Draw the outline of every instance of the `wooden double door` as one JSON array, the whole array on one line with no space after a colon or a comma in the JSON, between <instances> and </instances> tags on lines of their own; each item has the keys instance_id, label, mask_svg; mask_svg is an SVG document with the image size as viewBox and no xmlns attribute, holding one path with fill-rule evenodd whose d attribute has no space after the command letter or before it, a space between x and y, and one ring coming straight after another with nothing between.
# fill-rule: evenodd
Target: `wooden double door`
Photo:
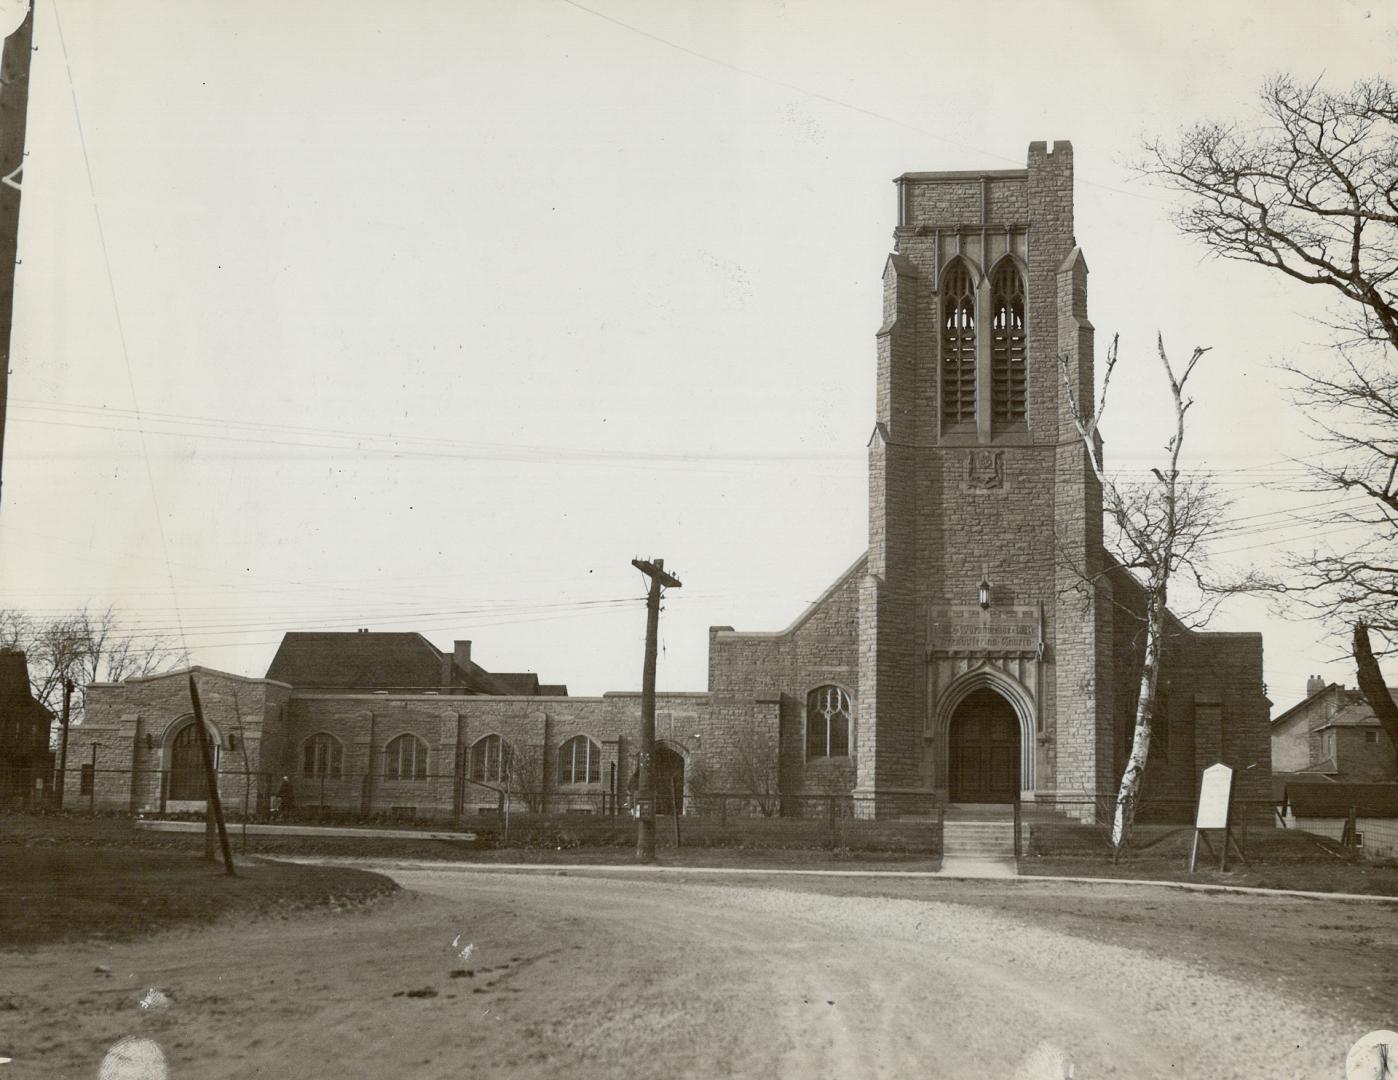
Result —
<instances>
[{"instance_id":1,"label":"wooden double door","mask_svg":"<svg viewBox=\"0 0 1398 1080\"><path fill-rule=\"evenodd\" d=\"M174 801L202 801L208 798L207 775L195 725L191 722L177 732L170 746L168 799ZM209 752L213 753L213 736L210 736L211 746Z\"/></svg>"},{"instance_id":2,"label":"wooden double door","mask_svg":"<svg viewBox=\"0 0 1398 1080\"><path fill-rule=\"evenodd\" d=\"M993 690L983 689L972 692L958 707L952 719L949 735L950 796L953 801L975 803L1012 802L1018 795L1020 784L1020 732L1018 718L1008 701Z\"/></svg>"}]
</instances>

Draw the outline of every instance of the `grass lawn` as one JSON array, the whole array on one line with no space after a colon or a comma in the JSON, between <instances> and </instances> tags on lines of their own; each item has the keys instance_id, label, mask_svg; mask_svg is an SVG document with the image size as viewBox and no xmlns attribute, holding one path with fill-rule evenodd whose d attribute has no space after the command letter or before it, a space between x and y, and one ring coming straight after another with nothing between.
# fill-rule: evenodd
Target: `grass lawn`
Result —
<instances>
[{"instance_id":1,"label":"grass lawn","mask_svg":"<svg viewBox=\"0 0 1398 1080\"><path fill-rule=\"evenodd\" d=\"M1217 838L1211 834L1216 850L1212 857L1201 844L1197 871L1191 875L1188 870L1193 828L1143 826L1136 830L1137 846L1114 866L1101 829L1081 825L1051 823L1033 828L1029 854L1020 860L1021 875L1071 876L1163 880L1311 891L1398 895L1398 860L1367 860L1363 855L1301 832L1271 828L1250 829L1246 838L1240 838L1247 866L1230 849L1227 872L1218 872Z\"/></svg>"},{"instance_id":2,"label":"grass lawn","mask_svg":"<svg viewBox=\"0 0 1398 1080\"><path fill-rule=\"evenodd\" d=\"M13 843L0 836L0 949L23 949L60 941L132 938L175 925L211 921L228 913L273 914L304 908L358 903L396 891L396 885L383 876L347 868L287 865L251 860L240 861L236 878L225 877L221 863L209 863L199 853L46 843Z\"/></svg>"}]
</instances>

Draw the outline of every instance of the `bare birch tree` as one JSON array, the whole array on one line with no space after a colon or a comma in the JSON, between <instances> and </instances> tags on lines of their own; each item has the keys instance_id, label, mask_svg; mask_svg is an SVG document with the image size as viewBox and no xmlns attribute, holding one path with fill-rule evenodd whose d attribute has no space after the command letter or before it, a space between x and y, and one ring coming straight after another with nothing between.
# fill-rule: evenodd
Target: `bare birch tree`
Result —
<instances>
[{"instance_id":1,"label":"bare birch tree","mask_svg":"<svg viewBox=\"0 0 1398 1080\"><path fill-rule=\"evenodd\" d=\"M1286 590L1350 637L1362 692L1398 745L1398 709L1385 684L1375 655L1398 652L1398 603L1394 585L1398 549L1398 378L1393 374L1398 355L1398 90L1385 78L1366 79L1341 92L1281 75L1266 82L1260 94L1263 123L1253 128L1205 122L1188 128L1175 140L1149 144L1140 172L1185 197L1174 218L1177 227L1219 257L1251 263L1318 290L1335 301L1336 366L1319 363L1289 368L1299 379L1298 405L1316 421L1324 454L1311 470L1319 491L1367 497L1366 510L1328 510L1330 523L1342 527L1367 526L1372 530L1359 545L1293 555ZM1380 639L1378 650L1371 643L1371 628Z\"/></svg>"},{"instance_id":2,"label":"bare birch tree","mask_svg":"<svg viewBox=\"0 0 1398 1080\"><path fill-rule=\"evenodd\" d=\"M1165 467L1152 469L1153 480L1127 484L1107 473L1098 434L1118 356L1118 339L1114 337L1108 354L1100 395L1094 409L1088 401L1088 412L1075 396L1068 357L1060 355L1059 366L1070 411L1094 474L1101 485L1104 515L1111 528L1110 547L1119 567L1134 577L1144 593L1143 660L1136 701L1131 747L1117 792L1110 835L1112 845L1119 850L1129 842L1150 750L1163 644L1169 618L1167 603L1171 581L1177 570L1191 570L1201 588L1205 583L1199 571L1200 546L1217 524L1221 506L1206 482L1181 475L1180 462L1186 431L1186 417L1194 402L1186 394L1187 381L1208 349L1197 346L1178 377L1160 337L1156 338L1158 356L1169 386L1174 420L1173 431L1165 445Z\"/></svg>"}]
</instances>

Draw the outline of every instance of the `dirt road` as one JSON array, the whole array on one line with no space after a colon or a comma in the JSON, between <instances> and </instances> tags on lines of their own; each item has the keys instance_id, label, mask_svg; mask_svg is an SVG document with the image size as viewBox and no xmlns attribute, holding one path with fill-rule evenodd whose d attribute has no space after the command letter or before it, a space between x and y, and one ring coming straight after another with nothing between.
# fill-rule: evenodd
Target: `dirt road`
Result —
<instances>
[{"instance_id":1,"label":"dirt road","mask_svg":"<svg viewBox=\"0 0 1398 1080\"><path fill-rule=\"evenodd\" d=\"M174 1077L653 1077L1134 1077L1335 1077L1346 1049L1369 1026L1256 983L1229 980L1203 967L1035 926L1032 917L959 904L782 889L565 876L413 870L393 873L413 893L364 911L236 924L115 946L63 947L3 958L0 1051L14 1058L14 1076L92 1077L105 1049L124 1035L145 1035L163 1046ZM153 986L171 999L165 1008L141 1008L137 1002Z\"/></svg>"}]
</instances>

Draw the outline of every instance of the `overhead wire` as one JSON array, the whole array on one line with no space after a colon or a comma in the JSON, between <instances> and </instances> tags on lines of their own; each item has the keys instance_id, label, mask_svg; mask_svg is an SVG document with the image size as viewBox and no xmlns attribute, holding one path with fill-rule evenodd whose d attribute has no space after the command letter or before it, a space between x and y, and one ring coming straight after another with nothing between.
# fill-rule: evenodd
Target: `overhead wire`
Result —
<instances>
[{"instance_id":1,"label":"overhead wire","mask_svg":"<svg viewBox=\"0 0 1398 1080\"><path fill-rule=\"evenodd\" d=\"M155 478L143 427L141 423L139 401L118 293L116 288L101 210L98 198L69 54L63 30L58 0L51 0L55 24L65 67L78 137L107 281L128 388L132 401L149 490L169 579L171 600L178 622L182 621L179 612L179 599L169 561L169 546ZM185 661L189 660L189 651L181 625L180 632Z\"/></svg>"}]
</instances>

